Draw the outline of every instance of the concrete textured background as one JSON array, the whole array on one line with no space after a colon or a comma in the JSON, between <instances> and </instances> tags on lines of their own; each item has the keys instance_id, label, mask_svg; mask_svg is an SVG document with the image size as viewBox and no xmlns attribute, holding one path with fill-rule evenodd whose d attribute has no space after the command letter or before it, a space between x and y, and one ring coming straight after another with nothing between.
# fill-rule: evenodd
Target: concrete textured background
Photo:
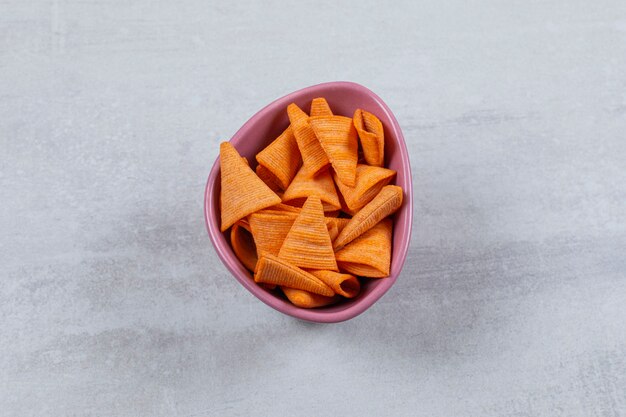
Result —
<instances>
[{"instance_id":1,"label":"concrete textured background","mask_svg":"<svg viewBox=\"0 0 626 417\"><path fill-rule=\"evenodd\" d=\"M193 416L280 415L542 416L619 417L626 413L626 1L450 1L398 2L391 6L376 2L251 2L76 0L0 0L0 416ZM211 247L202 216L203 186L221 140L228 139L249 116L273 99L316 82L351 79L373 89L390 105L403 127L412 158L416 198L414 232L409 257L401 277L389 293L361 317L336 325L313 325L283 316L259 302L230 277Z\"/></svg>"}]
</instances>

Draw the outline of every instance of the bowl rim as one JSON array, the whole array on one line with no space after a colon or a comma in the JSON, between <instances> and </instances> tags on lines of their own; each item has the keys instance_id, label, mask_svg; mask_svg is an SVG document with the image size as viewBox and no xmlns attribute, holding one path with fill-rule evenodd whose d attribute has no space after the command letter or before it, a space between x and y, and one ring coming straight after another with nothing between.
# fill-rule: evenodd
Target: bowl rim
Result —
<instances>
[{"instance_id":1,"label":"bowl rim","mask_svg":"<svg viewBox=\"0 0 626 417\"><path fill-rule=\"evenodd\" d=\"M284 107L302 95L329 88L359 90L374 99L380 107L384 110L392 125L388 129L393 130L402 163L401 169L406 182L405 195L406 224L408 228L407 237L401 246L393 248L396 252L397 260L392 267L389 277L384 279L389 282L379 284L369 293L353 305L343 310L331 313L325 313L323 309L304 309L293 306L286 308L276 297L260 287L246 276L241 278L238 262L232 253L227 252L223 244L219 240L222 235L220 228L212 224L210 219L216 214L210 199L216 185L220 164L218 155L210 171L205 188L204 199L204 211L205 225L213 246L222 262L237 281L257 298L270 307L284 314L306 321L321 323L336 323L351 319L361 314L379 300L395 283L405 263L411 240L413 220L413 199L410 160L404 137L401 128L392 111L380 97L367 88L357 83L346 81L335 81L317 84L297 90L274 100L265 106L249 118L229 140L244 136L257 119L270 112L280 103L286 103Z\"/></svg>"}]
</instances>

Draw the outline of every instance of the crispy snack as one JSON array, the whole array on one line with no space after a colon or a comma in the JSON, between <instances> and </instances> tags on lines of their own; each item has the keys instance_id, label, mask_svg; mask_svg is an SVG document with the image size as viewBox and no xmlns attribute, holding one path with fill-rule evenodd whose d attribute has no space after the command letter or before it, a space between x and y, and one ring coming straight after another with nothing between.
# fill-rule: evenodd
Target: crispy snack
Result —
<instances>
[{"instance_id":1,"label":"crispy snack","mask_svg":"<svg viewBox=\"0 0 626 417\"><path fill-rule=\"evenodd\" d=\"M332 288L334 292L347 298L354 298L360 291L360 281L353 275L331 271L319 270L317 271L311 270L310 273L318 278Z\"/></svg>"},{"instance_id":2,"label":"crispy snack","mask_svg":"<svg viewBox=\"0 0 626 417\"><path fill-rule=\"evenodd\" d=\"M342 183L348 186L354 186L356 179L356 171L358 155L358 146L357 133L351 119L343 116L319 116L309 118L310 124L327 156L331 163L336 175Z\"/></svg>"},{"instance_id":3,"label":"crispy snack","mask_svg":"<svg viewBox=\"0 0 626 417\"><path fill-rule=\"evenodd\" d=\"M255 171L258 177L273 191L278 195L282 190L277 178L275 177L273 173L264 166L260 164L258 164Z\"/></svg>"},{"instance_id":4,"label":"crispy snack","mask_svg":"<svg viewBox=\"0 0 626 417\"><path fill-rule=\"evenodd\" d=\"M346 185L335 176L335 182L346 205L348 212L354 214L373 199L380 191L380 190L392 180L396 172L387 168L375 167L363 164L358 164L356 170L356 183L354 187L350 187Z\"/></svg>"},{"instance_id":5,"label":"crispy snack","mask_svg":"<svg viewBox=\"0 0 626 417\"><path fill-rule=\"evenodd\" d=\"M302 157L303 165L307 168L311 175L315 174L330 163L327 157L309 123L309 116L293 102L287 108L288 115L296 141Z\"/></svg>"},{"instance_id":6,"label":"crispy snack","mask_svg":"<svg viewBox=\"0 0 626 417\"><path fill-rule=\"evenodd\" d=\"M392 244L392 219L384 219L375 226L354 240L336 253L336 257L340 270L349 272L356 275L372 278L378 278L387 277L390 271L390 267Z\"/></svg>"},{"instance_id":7,"label":"crispy snack","mask_svg":"<svg viewBox=\"0 0 626 417\"><path fill-rule=\"evenodd\" d=\"M343 228L349 223L350 219L333 217L328 217L328 213L325 212L326 218L325 218L331 240L334 241Z\"/></svg>"},{"instance_id":8,"label":"crispy snack","mask_svg":"<svg viewBox=\"0 0 626 417\"><path fill-rule=\"evenodd\" d=\"M350 221L350 219L346 218L345 218L326 217L327 224L328 223L333 223L336 225L338 232L341 232Z\"/></svg>"},{"instance_id":9,"label":"crispy snack","mask_svg":"<svg viewBox=\"0 0 626 417\"><path fill-rule=\"evenodd\" d=\"M283 195L283 202L288 204L297 206L302 205L309 196L318 196L323 203L324 211L335 211L340 209L341 207L332 177L328 170L324 170L313 177L304 165L299 171Z\"/></svg>"},{"instance_id":10,"label":"crispy snack","mask_svg":"<svg viewBox=\"0 0 626 417\"><path fill-rule=\"evenodd\" d=\"M262 166L272 175L273 181L279 186L281 190L285 190L288 186L302 164L302 158L291 126L290 126L269 145L256 155L256 159L260 166Z\"/></svg>"},{"instance_id":11,"label":"crispy snack","mask_svg":"<svg viewBox=\"0 0 626 417\"><path fill-rule=\"evenodd\" d=\"M288 211L277 211L270 209L265 209L248 216L249 222L249 229L252 234L254 242L256 246L256 252L261 256L268 253L277 256L284 241L287 235L299 213L300 209L296 213ZM339 231L349 222L349 219L343 219L331 218L325 217L325 221L331 240L338 235Z\"/></svg>"},{"instance_id":12,"label":"crispy snack","mask_svg":"<svg viewBox=\"0 0 626 417\"><path fill-rule=\"evenodd\" d=\"M325 98L321 97L313 99L311 103L311 108L310 115L311 117L322 116L332 116L333 114Z\"/></svg>"},{"instance_id":13,"label":"crispy snack","mask_svg":"<svg viewBox=\"0 0 626 417\"><path fill-rule=\"evenodd\" d=\"M258 261L257 250L254 240L250 232L250 227L247 221L243 219L236 222L232 227L230 236L233 249L237 257L248 270L254 271L257 261Z\"/></svg>"},{"instance_id":14,"label":"crispy snack","mask_svg":"<svg viewBox=\"0 0 626 417\"><path fill-rule=\"evenodd\" d=\"M326 223L328 231L329 236L331 240L331 242L338 236L339 232L338 225L334 222L328 221L329 218L326 218Z\"/></svg>"},{"instance_id":15,"label":"crispy snack","mask_svg":"<svg viewBox=\"0 0 626 417\"><path fill-rule=\"evenodd\" d=\"M274 205L279 204L281 200L251 169L243 160L234 147L228 142L222 142L220 146L221 184L220 208L221 212L221 232L225 231L237 221L258 210Z\"/></svg>"},{"instance_id":16,"label":"crispy snack","mask_svg":"<svg viewBox=\"0 0 626 417\"><path fill-rule=\"evenodd\" d=\"M335 259L332 245L325 219L321 202L318 197L313 196L308 198L299 214L288 233L279 252L278 257L285 260L298 267L312 269L319 269L338 270Z\"/></svg>"},{"instance_id":17,"label":"crispy snack","mask_svg":"<svg viewBox=\"0 0 626 417\"><path fill-rule=\"evenodd\" d=\"M376 225L379 221L392 214L401 207L403 197L403 193L401 187L393 185L386 185L374 199L360 210L350 221L339 234L333 245L335 251L338 251L346 245Z\"/></svg>"},{"instance_id":18,"label":"crispy snack","mask_svg":"<svg viewBox=\"0 0 626 417\"><path fill-rule=\"evenodd\" d=\"M369 165L382 167L384 163L384 130L381 121L374 115L362 109L357 109L354 114L353 121L359 136L365 160Z\"/></svg>"},{"instance_id":19,"label":"crispy snack","mask_svg":"<svg viewBox=\"0 0 626 417\"><path fill-rule=\"evenodd\" d=\"M333 290L316 277L284 260L269 254L260 257L254 278L257 283L275 284L284 287L295 288L330 297L334 295Z\"/></svg>"},{"instance_id":20,"label":"crispy snack","mask_svg":"<svg viewBox=\"0 0 626 417\"><path fill-rule=\"evenodd\" d=\"M341 297L337 296L337 295L330 297L325 296L297 289L285 287L281 287L281 288L289 301L298 307L305 308L312 308L321 307L333 304L340 300Z\"/></svg>"},{"instance_id":21,"label":"crispy snack","mask_svg":"<svg viewBox=\"0 0 626 417\"><path fill-rule=\"evenodd\" d=\"M269 207L266 209L261 210L260 212L271 212L269 211L278 212L285 212L298 213L302 210L301 209L300 207L296 207L289 205L281 203L277 204L277 205Z\"/></svg>"},{"instance_id":22,"label":"crispy snack","mask_svg":"<svg viewBox=\"0 0 626 417\"><path fill-rule=\"evenodd\" d=\"M241 156L229 142L220 144L221 180L221 230L226 231L231 225L230 238L233 251L242 264L254 273L254 279L263 289L274 290L279 287L291 303L300 308L313 308L327 306L346 298L357 297L362 287L358 277L381 278L389 276L391 263L393 221L388 217L401 207L403 200L403 189L390 184L397 172L384 167L384 128L377 116L358 108L351 118L334 114L325 98L317 97L311 101L310 116L293 102L286 108L290 125L274 140L255 156L257 165L253 172L247 159Z\"/></svg>"},{"instance_id":23,"label":"crispy snack","mask_svg":"<svg viewBox=\"0 0 626 417\"><path fill-rule=\"evenodd\" d=\"M283 243L293 224L298 216L298 214L289 212L276 212L269 210L263 210L249 215L250 228L259 256L263 256L269 254L277 256Z\"/></svg>"}]
</instances>

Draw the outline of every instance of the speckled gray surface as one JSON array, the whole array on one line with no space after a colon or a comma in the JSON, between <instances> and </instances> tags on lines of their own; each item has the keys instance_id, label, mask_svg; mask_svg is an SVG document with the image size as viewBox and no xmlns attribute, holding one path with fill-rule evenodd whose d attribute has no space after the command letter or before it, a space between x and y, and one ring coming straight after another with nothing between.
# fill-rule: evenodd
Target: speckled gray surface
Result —
<instances>
[{"instance_id":1,"label":"speckled gray surface","mask_svg":"<svg viewBox=\"0 0 626 417\"><path fill-rule=\"evenodd\" d=\"M0 1L0 414L4 416L244 416L379 415L442 416L626 416L626 2L620 1L445 2L431 1L384 8L377 2L325 2L213 4L205 1ZM361 317L338 325L314 325L287 318L260 303L231 278L214 253L203 225L202 200L204 183L219 144L264 104L295 89L329 80L352 80L370 87L388 102L404 129L412 159L416 199L413 240L404 272L390 292Z\"/></svg>"}]
</instances>

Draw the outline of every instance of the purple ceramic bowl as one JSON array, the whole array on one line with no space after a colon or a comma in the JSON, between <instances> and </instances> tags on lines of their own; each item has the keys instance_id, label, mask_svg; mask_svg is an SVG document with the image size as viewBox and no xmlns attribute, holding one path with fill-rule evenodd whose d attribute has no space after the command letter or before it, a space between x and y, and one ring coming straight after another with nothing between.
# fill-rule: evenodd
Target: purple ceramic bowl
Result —
<instances>
[{"instance_id":1,"label":"purple ceramic bowl","mask_svg":"<svg viewBox=\"0 0 626 417\"><path fill-rule=\"evenodd\" d=\"M225 233L220 232L220 168L219 157L214 163L208 178L205 194L205 219L210 238L221 260L237 280L248 290L267 305L285 314L308 321L325 323L338 322L353 318L366 310L385 294L396 281L404 264L409 247L412 224L412 182L409 156L400 126L389 108L378 96L368 89L358 84L350 82L328 82L299 90L276 100L259 111L240 128L230 141L240 154L249 160L253 169L256 165L255 155L280 134L289 124L286 109L288 105L293 102L308 112L311 100L316 97L325 97L334 113L350 117L358 107L375 114L383 123L385 136L385 162L387 167L397 171L395 184L401 186L405 193L403 205L394 216L393 242L390 277L380 279L362 279L362 292L357 297L332 306L313 309L304 309L294 306L279 294L266 290L255 283L251 274L239 261L230 246L229 231Z\"/></svg>"}]
</instances>

